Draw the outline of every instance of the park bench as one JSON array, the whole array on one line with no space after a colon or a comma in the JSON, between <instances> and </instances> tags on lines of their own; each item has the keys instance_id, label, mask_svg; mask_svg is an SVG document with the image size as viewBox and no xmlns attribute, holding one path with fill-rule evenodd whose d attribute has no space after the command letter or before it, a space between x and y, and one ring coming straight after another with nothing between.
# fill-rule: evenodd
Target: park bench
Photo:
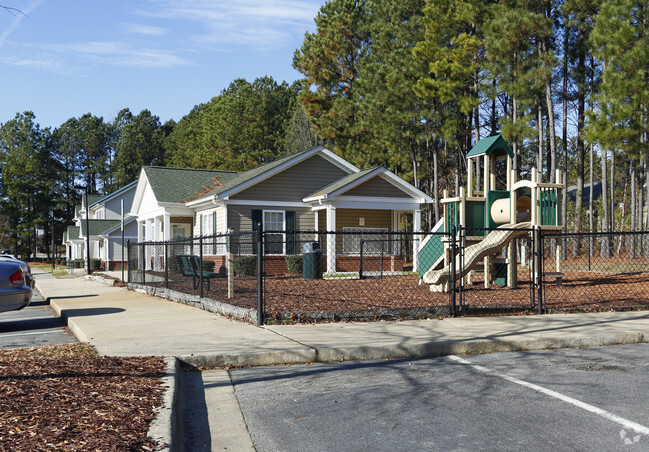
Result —
<instances>
[{"instance_id":1,"label":"park bench","mask_svg":"<svg viewBox=\"0 0 649 452\"><path fill-rule=\"evenodd\" d=\"M220 273L202 270L201 259L196 255L175 255L182 275L188 277L192 277L193 283L193 289L197 289L200 281L201 277L205 280L207 280L207 290L210 291L210 279L224 276Z\"/></svg>"}]
</instances>

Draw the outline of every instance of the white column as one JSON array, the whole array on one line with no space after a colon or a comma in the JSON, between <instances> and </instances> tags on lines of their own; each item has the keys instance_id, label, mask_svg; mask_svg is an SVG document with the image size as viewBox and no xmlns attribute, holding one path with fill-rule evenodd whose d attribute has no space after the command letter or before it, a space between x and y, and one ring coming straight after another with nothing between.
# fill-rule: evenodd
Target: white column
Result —
<instances>
[{"instance_id":1,"label":"white column","mask_svg":"<svg viewBox=\"0 0 649 452\"><path fill-rule=\"evenodd\" d=\"M153 221L153 240L156 241L160 241L160 224L161 226L160 216L156 216Z\"/></svg>"},{"instance_id":2,"label":"white column","mask_svg":"<svg viewBox=\"0 0 649 452\"><path fill-rule=\"evenodd\" d=\"M161 216L156 216L153 220L153 239L156 243L160 241L160 232L161 220L160 222ZM160 255L160 248L156 245L153 250L153 265L155 270L158 271L162 270Z\"/></svg>"},{"instance_id":3,"label":"white column","mask_svg":"<svg viewBox=\"0 0 649 452\"><path fill-rule=\"evenodd\" d=\"M418 247L421 239L421 235L417 233L421 231L421 210L414 210L413 213L413 233L414 231L413 240L413 271L416 272L418 271L418 256L419 252Z\"/></svg>"},{"instance_id":4,"label":"white column","mask_svg":"<svg viewBox=\"0 0 649 452\"><path fill-rule=\"evenodd\" d=\"M138 242L142 242L143 240L143 226L144 222L140 220L137 220L137 226L138 224L137 231L137 238Z\"/></svg>"},{"instance_id":5,"label":"white column","mask_svg":"<svg viewBox=\"0 0 649 452\"><path fill-rule=\"evenodd\" d=\"M328 234L327 249L327 273L330 274L335 273L336 269L336 244L337 238L336 234ZM326 209L326 223L327 231L336 231L336 208L329 205Z\"/></svg>"},{"instance_id":6,"label":"white column","mask_svg":"<svg viewBox=\"0 0 649 452\"><path fill-rule=\"evenodd\" d=\"M169 241L171 237L170 216L170 214L166 213L165 212L163 219L163 240L165 241Z\"/></svg>"}]
</instances>

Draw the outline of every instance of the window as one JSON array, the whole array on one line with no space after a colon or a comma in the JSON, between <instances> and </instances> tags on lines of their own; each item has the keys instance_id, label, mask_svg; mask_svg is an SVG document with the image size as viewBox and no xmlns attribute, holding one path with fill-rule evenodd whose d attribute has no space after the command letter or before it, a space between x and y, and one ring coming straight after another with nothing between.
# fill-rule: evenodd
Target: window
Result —
<instances>
[{"instance_id":1,"label":"window","mask_svg":"<svg viewBox=\"0 0 649 452\"><path fill-rule=\"evenodd\" d=\"M216 237L216 230L217 226L216 215L216 211L204 214L202 214L200 220L200 231L201 235L209 238L203 239L203 255L216 255L225 253L225 248L224 239L220 239Z\"/></svg>"},{"instance_id":2,"label":"window","mask_svg":"<svg viewBox=\"0 0 649 452\"><path fill-rule=\"evenodd\" d=\"M263 231L285 231L285 211L264 210L263 213ZM278 233L276 234L268 234L264 235L264 254L285 254L285 233Z\"/></svg>"},{"instance_id":3,"label":"window","mask_svg":"<svg viewBox=\"0 0 649 452\"><path fill-rule=\"evenodd\" d=\"M343 232L358 232L358 234L343 234L343 254L350 255L360 255L361 245L361 241L363 241L363 255L374 255L387 254L390 249L389 239L385 233L389 230L386 228L377 228L343 227Z\"/></svg>"}]
</instances>

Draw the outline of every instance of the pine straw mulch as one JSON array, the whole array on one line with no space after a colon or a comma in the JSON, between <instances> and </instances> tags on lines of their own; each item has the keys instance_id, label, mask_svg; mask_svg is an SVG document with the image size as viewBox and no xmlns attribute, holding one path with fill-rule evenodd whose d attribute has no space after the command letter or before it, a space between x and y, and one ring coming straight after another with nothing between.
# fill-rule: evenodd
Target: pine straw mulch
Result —
<instances>
[{"instance_id":1,"label":"pine straw mulch","mask_svg":"<svg viewBox=\"0 0 649 452\"><path fill-rule=\"evenodd\" d=\"M99 357L91 346L83 344L73 344L22 349L0 350L0 451L30 450L91 450L95 451L132 450L142 451L159 450L165 446L147 437L149 426L155 416L155 408L161 405L164 391L161 378L164 371L164 361L158 357L131 358Z\"/></svg>"}]
</instances>

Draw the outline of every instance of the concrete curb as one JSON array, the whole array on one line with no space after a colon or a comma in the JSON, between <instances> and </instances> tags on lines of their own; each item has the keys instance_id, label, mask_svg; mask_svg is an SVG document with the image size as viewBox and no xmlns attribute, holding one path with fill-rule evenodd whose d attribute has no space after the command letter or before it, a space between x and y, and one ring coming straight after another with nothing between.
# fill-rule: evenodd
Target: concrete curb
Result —
<instances>
[{"instance_id":1,"label":"concrete curb","mask_svg":"<svg viewBox=\"0 0 649 452\"><path fill-rule=\"evenodd\" d=\"M178 396L179 388L179 376L181 371L177 358L165 358L165 374L162 378L162 384L166 389L163 396L162 405L156 409L156 415L149 428L148 436L152 438L161 444L167 444L166 448L160 450L178 450L175 444L182 433L178 431L178 425L176 412L178 403L181 403L182 397Z\"/></svg>"},{"instance_id":2,"label":"concrete curb","mask_svg":"<svg viewBox=\"0 0 649 452\"><path fill-rule=\"evenodd\" d=\"M248 354L216 355L192 355L180 357L181 360L197 367L248 367L287 364L321 363L360 360L411 359L428 358L452 355L469 355L530 350L539 350L569 348L580 348L611 345L631 344L647 342L646 336L641 333L618 333L592 336L576 336L537 338L528 338L507 341L496 339L483 338L458 342L454 341L393 346L326 348L313 348L308 352L299 353L282 351Z\"/></svg>"}]
</instances>

